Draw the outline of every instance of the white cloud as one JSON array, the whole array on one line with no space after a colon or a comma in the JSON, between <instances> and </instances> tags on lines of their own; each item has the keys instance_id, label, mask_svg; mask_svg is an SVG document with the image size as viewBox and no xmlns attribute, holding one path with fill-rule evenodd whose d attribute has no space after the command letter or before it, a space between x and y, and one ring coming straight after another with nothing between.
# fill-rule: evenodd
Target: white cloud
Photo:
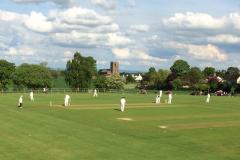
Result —
<instances>
[{"instance_id":1,"label":"white cloud","mask_svg":"<svg viewBox=\"0 0 240 160\"><path fill-rule=\"evenodd\" d=\"M98 14L93 10L88 9L80 7L73 7L63 11L52 11L50 14L50 18L52 18L56 20L58 22L62 23L66 23L70 25L80 25L91 26L108 25L112 23L112 19L110 17L106 16L102 16Z\"/></svg>"},{"instance_id":2,"label":"white cloud","mask_svg":"<svg viewBox=\"0 0 240 160\"><path fill-rule=\"evenodd\" d=\"M137 60L143 62L148 62L146 61L151 62L164 62L168 60L166 59L162 59L158 57L155 57L151 56L143 51L133 50L128 49L130 48L115 48L111 50L113 51L112 52L116 57L117 59L124 60Z\"/></svg>"},{"instance_id":3,"label":"white cloud","mask_svg":"<svg viewBox=\"0 0 240 160\"><path fill-rule=\"evenodd\" d=\"M208 42L214 43L218 43L233 44L239 44L240 42L240 37L235 36L231 35L221 34L223 35L218 35L213 37L209 37L207 38Z\"/></svg>"},{"instance_id":4,"label":"white cloud","mask_svg":"<svg viewBox=\"0 0 240 160\"><path fill-rule=\"evenodd\" d=\"M20 46L22 47L13 48L15 47L10 47L5 53L5 55L12 56L32 56L36 54L36 51L33 49L27 46Z\"/></svg>"},{"instance_id":5,"label":"white cloud","mask_svg":"<svg viewBox=\"0 0 240 160\"><path fill-rule=\"evenodd\" d=\"M117 46L126 45L132 43L132 39L131 41L129 38L122 35L118 33L111 33L109 34L108 35L108 42L107 44L111 46Z\"/></svg>"},{"instance_id":6,"label":"white cloud","mask_svg":"<svg viewBox=\"0 0 240 160\"><path fill-rule=\"evenodd\" d=\"M41 13L33 12L32 11L30 15L25 21L25 23L26 27L27 27L32 30L38 32L51 32L53 29L54 28L52 22L48 21L46 17Z\"/></svg>"},{"instance_id":7,"label":"white cloud","mask_svg":"<svg viewBox=\"0 0 240 160\"><path fill-rule=\"evenodd\" d=\"M17 3L26 4L37 3L35 4L40 3L50 2L63 6L67 6L73 3L75 0L12 0L10 1Z\"/></svg>"},{"instance_id":8,"label":"white cloud","mask_svg":"<svg viewBox=\"0 0 240 160\"><path fill-rule=\"evenodd\" d=\"M148 32L150 28L149 25L144 25L146 24L142 25L131 25L130 27L130 31L133 32Z\"/></svg>"},{"instance_id":9,"label":"white cloud","mask_svg":"<svg viewBox=\"0 0 240 160\"><path fill-rule=\"evenodd\" d=\"M116 8L117 2L117 0L91 0L91 3L95 5L97 5L104 8L108 9L112 9L111 10Z\"/></svg>"},{"instance_id":10,"label":"white cloud","mask_svg":"<svg viewBox=\"0 0 240 160\"><path fill-rule=\"evenodd\" d=\"M22 21L27 18L27 15L23 14L13 13L15 12L9 12L4 10L0 10L0 21L10 22L13 21L20 21L20 20Z\"/></svg>"},{"instance_id":11,"label":"white cloud","mask_svg":"<svg viewBox=\"0 0 240 160\"><path fill-rule=\"evenodd\" d=\"M240 14L239 12L235 12L231 13L228 15L220 17L214 17L206 13L199 13L187 12L185 13L175 13L174 16L167 18L163 19L162 21L164 25L164 26L177 29L221 29L225 29L225 32L230 29L232 30L235 29L240 30ZM220 31L223 32L223 30Z\"/></svg>"},{"instance_id":12,"label":"white cloud","mask_svg":"<svg viewBox=\"0 0 240 160\"><path fill-rule=\"evenodd\" d=\"M236 13L230 13L229 17L230 21L236 29L240 30L240 13L238 12L234 12Z\"/></svg>"},{"instance_id":13,"label":"white cloud","mask_svg":"<svg viewBox=\"0 0 240 160\"><path fill-rule=\"evenodd\" d=\"M215 18L205 13L197 13L188 12L184 13L174 13L176 14L172 17L165 19L163 19L163 24L168 27L181 28L190 28L194 29L198 28L205 29L216 29L223 28L226 24L226 18L223 17L219 18Z\"/></svg>"},{"instance_id":14,"label":"white cloud","mask_svg":"<svg viewBox=\"0 0 240 160\"><path fill-rule=\"evenodd\" d=\"M186 53L189 54L185 56L193 56L194 59L210 61L226 61L228 57L227 54L222 51L217 47L211 44L204 45L200 45L186 44L175 42L173 42L168 44L170 48L174 48L180 54L184 54Z\"/></svg>"},{"instance_id":15,"label":"white cloud","mask_svg":"<svg viewBox=\"0 0 240 160\"><path fill-rule=\"evenodd\" d=\"M53 37L53 39L57 42L59 42L68 45L77 45L77 44L85 46L117 46L126 45L132 42L129 38L126 37L119 34L113 33L106 34L96 33L86 33L75 31L73 31L69 33L56 33Z\"/></svg>"}]
</instances>

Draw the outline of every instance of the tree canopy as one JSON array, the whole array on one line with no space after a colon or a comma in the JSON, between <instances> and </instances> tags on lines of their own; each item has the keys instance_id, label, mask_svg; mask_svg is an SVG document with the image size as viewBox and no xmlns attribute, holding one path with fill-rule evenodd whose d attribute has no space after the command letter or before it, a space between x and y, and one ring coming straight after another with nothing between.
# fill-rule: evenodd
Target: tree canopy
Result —
<instances>
[{"instance_id":1,"label":"tree canopy","mask_svg":"<svg viewBox=\"0 0 240 160\"><path fill-rule=\"evenodd\" d=\"M65 81L73 88L87 88L91 85L93 77L95 76L97 72L96 69L96 60L92 57L84 57L78 52L77 51L74 55L73 59L68 61L66 67L65 77Z\"/></svg>"},{"instance_id":2,"label":"tree canopy","mask_svg":"<svg viewBox=\"0 0 240 160\"><path fill-rule=\"evenodd\" d=\"M7 85L10 83L11 79L11 77L15 69L15 65L14 64L9 62L5 60L0 60L0 89L5 89L3 90L7 89Z\"/></svg>"},{"instance_id":3,"label":"tree canopy","mask_svg":"<svg viewBox=\"0 0 240 160\"><path fill-rule=\"evenodd\" d=\"M13 82L14 84L17 88L21 88L25 87L33 89L47 87L51 87L52 83L52 78L51 74L48 69L48 68L45 67L40 65L31 64L27 64L25 63L16 68L16 70L13 75Z\"/></svg>"},{"instance_id":4,"label":"tree canopy","mask_svg":"<svg viewBox=\"0 0 240 160\"><path fill-rule=\"evenodd\" d=\"M187 74L189 72L190 68L189 63L188 65L187 61L181 60L176 60L172 66L171 66L170 70L178 76L182 76Z\"/></svg>"}]
</instances>

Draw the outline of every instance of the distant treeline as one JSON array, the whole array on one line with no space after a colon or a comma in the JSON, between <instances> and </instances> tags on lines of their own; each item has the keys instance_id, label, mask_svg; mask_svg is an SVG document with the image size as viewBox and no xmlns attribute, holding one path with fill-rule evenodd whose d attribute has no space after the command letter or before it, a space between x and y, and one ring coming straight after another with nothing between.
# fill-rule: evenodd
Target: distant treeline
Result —
<instances>
[{"instance_id":1,"label":"distant treeline","mask_svg":"<svg viewBox=\"0 0 240 160\"><path fill-rule=\"evenodd\" d=\"M53 69L48 67L46 62L38 64L30 64L24 63L16 67L14 63L9 62L5 60L0 60L0 90L7 90L11 86L15 89L21 89L26 88L30 89L49 88L56 87L57 84L63 87L68 87L73 89L90 88L120 89L123 89L125 83L136 83L136 89L151 89L158 90L162 89L169 90L181 90L185 89L197 91L209 91L214 92L220 90L227 92L240 92L240 84L236 81L240 76L240 70L236 67L230 67L225 70L217 70L213 67L207 67L202 70L197 67L191 67L185 60L176 60L169 70L161 69L157 70L152 66L147 73L139 73L142 77L142 81L137 81L129 74L125 73L120 75L118 74L111 75L106 77L97 72L96 61L93 57L84 57L78 52L76 52L71 60L68 61L66 65L66 69L62 70Z\"/></svg>"}]
</instances>

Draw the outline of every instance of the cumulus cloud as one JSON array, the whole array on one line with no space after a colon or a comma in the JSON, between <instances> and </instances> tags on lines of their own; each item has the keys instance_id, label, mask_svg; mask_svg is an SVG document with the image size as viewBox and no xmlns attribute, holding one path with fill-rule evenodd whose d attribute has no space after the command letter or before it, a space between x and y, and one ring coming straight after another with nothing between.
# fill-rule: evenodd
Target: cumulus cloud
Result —
<instances>
[{"instance_id":1,"label":"cumulus cloud","mask_svg":"<svg viewBox=\"0 0 240 160\"><path fill-rule=\"evenodd\" d=\"M231 44L239 44L240 42L240 37L235 36L226 34L221 34L223 35L212 36L214 37L209 37L207 38L208 42L215 43Z\"/></svg>"},{"instance_id":2,"label":"cumulus cloud","mask_svg":"<svg viewBox=\"0 0 240 160\"><path fill-rule=\"evenodd\" d=\"M63 11L54 11L50 13L50 18L54 18L56 20L61 22L62 23L73 24L77 25L94 26L104 25L108 25L112 23L112 19L110 17L106 16L102 16L98 14L93 10L88 9L80 7L73 7Z\"/></svg>"},{"instance_id":3,"label":"cumulus cloud","mask_svg":"<svg viewBox=\"0 0 240 160\"><path fill-rule=\"evenodd\" d=\"M106 9L111 9L111 10L116 8L117 2L117 0L91 0L91 3L95 5L97 5Z\"/></svg>"},{"instance_id":4,"label":"cumulus cloud","mask_svg":"<svg viewBox=\"0 0 240 160\"><path fill-rule=\"evenodd\" d=\"M143 51L133 50L128 49L130 48L115 48L111 50L113 51L112 52L116 57L117 59L124 60L140 60L142 62L156 62L154 63L166 62L167 60L168 59L163 59L158 57L154 57Z\"/></svg>"},{"instance_id":5,"label":"cumulus cloud","mask_svg":"<svg viewBox=\"0 0 240 160\"><path fill-rule=\"evenodd\" d=\"M223 28L226 24L226 19L223 17L219 18L215 18L205 13L197 13L188 12L184 13L174 13L176 14L172 17L165 19L163 19L163 24L168 27L181 28L193 28L212 29L216 29Z\"/></svg>"},{"instance_id":6,"label":"cumulus cloud","mask_svg":"<svg viewBox=\"0 0 240 160\"><path fill-rule=\"evenodd\" d=\"M236 29L240 30L240 13L238 12L234 12L236 13L230 13L229 18L230 21Z\"/></svg>"},{"instance_id":7,"label":"cumulus cloud","mask_svg":"<svg viewBox=\"0 0 240 160\"><path fill-rule=\"evenodd\" d=\"M52 22L48 21L46 17L41 13L33 12L32 11L30 15L25 21L25 25L30 29L37 32L51 32L53 30L53 26Z\"/></svg>"},{"instance_id":8,"label":"cumulus cloud","mask_svg":"<svg viewBox=\"0 0 240 160\"><path fill-rule=\"evenodd\" d=\"M189 54L185 56L191 56L195 59L201 60L212 61L226 61L228 57L227 54L220 50L218 47L211 44L204 45L200 45L186 44L175 42L171 42L170 44L169 42L169 47L172 48L176 49L176 51L180 54L185 54L185 53Z\"/></svg>"},{"instance_id":9,"label":"cumulus cloud","mask_svg":"<svg viewBox=\"0 0 240 160\"><path fill-rule=\"evenodd\" d=\"M143 24L145 25L131 25L130 28L130 32L148 32L150 28L149 25Z\"/></svg>"},{"instance_id":10,"label":"cumulus cloud","mask_svg":"<svg viewBox=\"0 0 240 160\"><path fill-rule=\"evenodd\" d=\"M162 21L164 25L164 26L176 29L223 29L230 29L228 28L240 30L240 14L239 12L235 12L231 13L228 15L220 17L214 17L206 13L199 13L187 12L185 13L175 13L174 16L167 18L163 19Z\"/></svg>"},{"instance_id":11,"label":"cumulus cloud","mask_svg":"<svg viewBox=\"0 0 240 160\"><path fill-rule=\"evenodd\" d=\"M20 47L16 47L18 48L12 47L10 47L5 53L5 55L12 56L31 56L35 55L36 51L33 49L27 46L22 46Z\"/></svg>"},{"instance_id":12,"label":"cumulus cloud","mask_svg":"<svg viewBox=\"0 0 240 160\"><path fill-rule=\"evenodd\" d=\"M6 10L0 10L0 21L10 22L13 21L22 21L27 18L27 15L23 14L19 14L14 12L4 11Z\"/></svg>"},{"instance_id":13,"label":"cumulus cloud","mask_svg":"<svg viewBox=\"0 0 240 160\"><path fill-rule=\"evenodd\" d=\"M75 0L10 0L13 2L22 4L26 4L37 3L35 4L40 3L50 2L63 6L68 6L74 3Z\"/></svg>"}]
</instances>

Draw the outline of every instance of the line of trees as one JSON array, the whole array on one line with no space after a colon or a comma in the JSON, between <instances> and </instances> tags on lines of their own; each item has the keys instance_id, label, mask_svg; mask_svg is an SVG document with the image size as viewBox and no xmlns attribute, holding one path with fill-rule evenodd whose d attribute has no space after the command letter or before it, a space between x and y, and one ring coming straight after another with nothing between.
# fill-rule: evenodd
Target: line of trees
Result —
<instances>
[{"instance_id":1,"label":"line of trees","mask_svg":"<svg viewBox=\"0 0 240 160\"><path fill-rule=\"evenodd\" d=\"M92 57L84 57L78 52L76 52L71 60L68 61L66 65L66 69L62 72L51 69L47 67L47 63L42 63L38 65L25 63L16 67L14 63L11 63L5 60L0 60L0 90L6 90L10 84L17 89L27 88L34 89L46 87L50 88L53 87L52 81L60 75L64 75L66 84L73 89L88 88L123 89L125 83L134 81L131 76L124 78L117 74L106 77L97 73L96 60ZM240 84L237 84L237 80L240 75L240 70L236 67L230 67L226 70L217 70L212 67L207 67L202 70L197 67L191 67L185 60L176 60L169 70L165 70L161 69L157 70L152 66L147 73L142 74L143 80L138 83L137 87L141 89L165 89L172 90L183 89L185 88L197 91L204 91L209 90L213 91L222 90L228 92L240 91Z\"/></svg>"},{"instance_id":2,"label":"line of trees","mask_svg":"<svg viewBox=\"0 0 240 160\"><path fill-rule=\"evenodd\" d=\"M17 67L16 67L14 63L11 63L5 60L0 60L0 89L3 90L7 90L9 85L12 84L15 89L29 88L34 89L46 87L51 87L52 83L52 75L50 71L47 67L41 65L27 64L25 63Z\"/></svg>"},{"instance_id":3,"label":"line of trees","mask_svg":"<svg viewBox=\"0 0 240 160\"><path fill-rule=\"evenodd\" d=\"M213 92L220 90L227 92L233 92L237 91L240 92L240 84L237 84L237 80L240 76L240 70L236 67L230 67L226 70L217 70L212 67L207 67L202 70L197 67L191 67L186 61L182 60L178 60L170 67L170 71L161 69L157 71L152 66L147 73L143 75L143 80L139 86L143 88L154 89L171 89L169 90L176 89L174 90L181 89L185 88L190 89L197 91L205 91L209 90Z\"/></svg>"}]
</instances>

